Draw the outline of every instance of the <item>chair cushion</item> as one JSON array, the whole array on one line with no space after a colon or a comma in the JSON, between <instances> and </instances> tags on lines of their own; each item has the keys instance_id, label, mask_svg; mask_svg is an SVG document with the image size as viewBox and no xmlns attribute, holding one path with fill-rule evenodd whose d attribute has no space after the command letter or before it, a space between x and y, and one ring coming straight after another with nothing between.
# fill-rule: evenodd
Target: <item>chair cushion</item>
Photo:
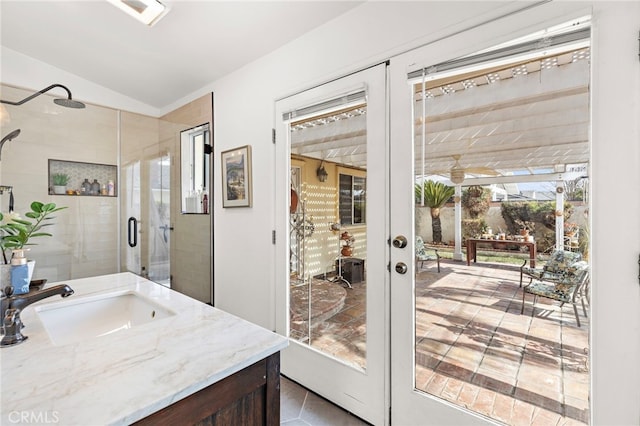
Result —
<instances>
[{"instance_id":1,"label":"chair cushion","mask_svg":"<svg viewBox=\"0 0 640 426\"><path fill-rule=\"evenodd\" d=\"M533 277L536 278L541 278L545 271L543 269L539 269L523 266L521 269L523 273Z\"/></svg>"},{"instance_id":2,"label":"chair cushion","mask_svg":"<svg viewBox=\"0 0 640 426\"><path fill-rule=\"evenodd\" d=\"M573 252L561 250L556 250L551 256L549 260L543 268L546 272L555 273L562 273L566 272L569 267L575 263L582 260L582 254L578 252Z\"/></svg>"},{"instance_id":3,"label":"chair cushion","mask_svg":"<svg viewBox=\"0 0 640 426\"><path fill-rule=\"evenodd\" d=\"M423 239L420 236L416 236L415 246L415 250L416 258L420 258L422 256L428 256L427 252L426 251ZM425 259L419 259L422 260L427 260Z\"/></svg>"},{"instance_id":4,"label":"chair cushion","mask_svg":"<svg viewBox=\"0 0 640 426\"><path fill-rule=\"evenodd\" d=\"M437 254L429 254L426 249L422 237L416 235L415 246L415 257L417 261L433 261L438 260Z\"/></svg>"},{"instance_id":5,"label":"chair cushion","mask_svg":"<svg viewBox=\"0 0 640 426\"><path fill-rule=\"evenodd\" d=\"M524 288L524 292L564 302L571 302L575 291L588 278L589 266L586 261L580 261L573 264L563 273L558 274L545 272L540 279L533 280L529 285Z\"/></svg>"},{"instance_id":6,"label":"chair cushion","mask_svg":"<svg viewBox=\"0 0 640 426\"><path fill-rule=\"evenodd\" d=\"M524 288L525 292L532 294L552 299L564 302L570 302L576 287L576 284L556 284L534 280L530 285Z\"/></svg>"},{"instance_id":7,"label":"chair cushion","mask_svg":"<svg viewBox=\"0 0 640 426\"><path fill-rule=\"evenodd\" d=\"M589 272L589 264L585 261L579 261L570 266L567 270L567 277L571 280L579 283L585 280Z\"/></svg>"},{"instance_id":8,"label":"chair cushion","mask_svg":"<svg viewBox=\"0 0 640 426\"><path fill-rule=\"evenodd\" d=\"M437 260L437 256L433 255L426 254L422 255L416 255L416 260L421 261L426 261Z\"/></svg>"}]
</instances>

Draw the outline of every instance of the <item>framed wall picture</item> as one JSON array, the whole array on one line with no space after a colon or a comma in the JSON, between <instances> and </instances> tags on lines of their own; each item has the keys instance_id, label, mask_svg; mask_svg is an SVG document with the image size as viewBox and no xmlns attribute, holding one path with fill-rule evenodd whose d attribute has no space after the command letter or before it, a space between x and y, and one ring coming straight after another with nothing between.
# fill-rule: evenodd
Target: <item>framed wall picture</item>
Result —
<instances>
[{"instance_id":1,"label":"framed wall picture","mask_svg":"<svg viewBox=\"0 0 640 426\"><path fill-rule=\"evenodd\" d=\"M222 185L223 207L251 207L252 184L251 173L251 147L247 145L227 151L221 152L222 170Z\"/></svg>"}]
</instances>

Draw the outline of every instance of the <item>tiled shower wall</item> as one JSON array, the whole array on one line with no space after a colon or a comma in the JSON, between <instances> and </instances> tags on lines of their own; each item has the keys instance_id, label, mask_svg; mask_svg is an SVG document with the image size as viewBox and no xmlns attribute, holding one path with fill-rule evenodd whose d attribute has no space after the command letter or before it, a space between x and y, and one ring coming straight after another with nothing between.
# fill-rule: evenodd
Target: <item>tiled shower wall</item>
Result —
<instances>
[{"instance_id":1,"label":"tiled shower wall","mask_svg":"<svg viewBox=\"0 0 640 426\"><path fill-rule=\"evenodd\" d=\"M114 193L117 194L117 168L115 164L111 165L91 163L61 161L53 158L49 163L50 188L54 185L52 177L55 174L65 174L70 178L66 186L67 190L71 190L80 191L83 183L86 179L90 183L97 181L101 186L106 185L111 180L114 184Z\"/></svg>"},{"instance_id":2,"label":"tiled shower wall","mask_svg":"<svg viewBox=\"0 0 640 426\"><path fill-rule=\"evenodd\" d=\"M118 176L116 191L117 197L100 197L61 195L49 195L48 159L114 165L118 165L118 111L88 104L84 110L64 108L53 103L54 96L44 94L20 106L5 105L11 119L2 123L2 137L15 129L21 129L20 136L4 145L0 165L0 185L14 186L15 211L24 215L32 201L51 202L67 208L56 214L55 224L47 229L54 237L35 239L28 257L37 261L33 279L45 278L50 282L119 272L120 268L119 247L127 247L125 226L118 227L119 205L125 195L121 190ZM175 230L171 237L171 264L174 289L204 302L210 302L212 297L211 270L211 215L181 215L178 184L180 168L178 143L180 131L212 120L212 95L208 94L159 119L125 112L121 113L120 165L124 166L134 158L144 160L160 153L169 153L172 161L171 221ZM1 85L1 99L20 100L34 92ZM0 198L0 211L7 212L9 195L5 192ZM82 175L92 181L95 177L103 184L104 177ZM70 186L74 188L78 183L71 181Z\"/></svg>"},{"instance_id":3,"label":"tiled shower wall","mask_svg":"<svg viewBox=\"0 0 640 426\"><path fill-rule=\"evenodd\" d=\"M211 272L213 261L212 255L213 233L210 214L181 214L180 185L175 183L172 187L171 196L171 212L174 229L172 234L171 259L172 288L191 297L206 303L213 300L212 276ZM188 129L206 123L212 123L212 94L207 94L162 117L160 121L160 145L164 147L173 147L175 165L172 169L172 182L179 182L180 176L179 153L180 131ZM219 184L218 177L214 175L210 181L216 183L210 190L211 197L219 197ZM220 161L210 154L210 171L214 170L212 161ZM212 207L218 200L211 199ZM216 143L211 140L212 146Z\"/></svg>"},{"instance_id":4,"label":"tiled shower wall","mask_svg":"<svg viewBox=\"0 0 640 426\"><path fill-rule=\"evenodd\" d=\"M47 278L50 282L118 272L117 243L117 197L89 197L58 195L49 195L48 159L55 159L117 165L117 114L115 110L89 105L84 109L74 109L64 108L53 103L52 96L42 95L20 106L5 105L10 117L7 123L2 123L2 136L16 129L21 129L20 135L3 147L0 165L0 184L13 186L15 210L23 216L32 201L51 202L67 208L55 214L54 224L45 230L54 236L34 239L28 258L36 260L34 278ZM1 85L2 99L20 100L34 92ZM5 192L0 198L0 210L6 213L10 196Z\"/></svg>"}]
</instances>

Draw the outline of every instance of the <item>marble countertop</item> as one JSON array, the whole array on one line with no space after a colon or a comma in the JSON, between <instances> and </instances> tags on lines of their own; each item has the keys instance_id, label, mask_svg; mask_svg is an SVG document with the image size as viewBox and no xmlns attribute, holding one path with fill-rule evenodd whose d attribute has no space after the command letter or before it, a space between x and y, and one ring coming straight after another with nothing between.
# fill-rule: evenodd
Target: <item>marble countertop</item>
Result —
<instances>
[{"instance_id":1,"label":"marble countertop","mask_svg":"<svg viewBox=\"0 0 640 426\"><path fill-rule=\"evenodd\" d=\"M19 345L0 349L1 377L1 403L0 424L39 424L83 425L130 424L214 383L286 347L287 339L263 328L130 273L108 275L60 282L71 286L76 293L65 300L55 296L30 305L20 314L25 326L22 332L29 339ZM33 307L108 292L133 289L174 311L176 315L111 334L64 345L54 345ZM46 288L60 283L50 283Z\"/></svg>"}]
</instances>

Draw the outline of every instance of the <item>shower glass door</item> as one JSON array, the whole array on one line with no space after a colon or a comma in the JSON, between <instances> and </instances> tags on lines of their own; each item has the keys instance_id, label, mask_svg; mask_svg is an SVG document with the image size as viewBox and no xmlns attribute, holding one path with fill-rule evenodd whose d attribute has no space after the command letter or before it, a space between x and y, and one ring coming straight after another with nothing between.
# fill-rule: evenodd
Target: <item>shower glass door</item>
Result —
<instances>
[{"instance_id":1,"label":"shower glass door","mask_svg":"<svg viewBox=\"0 0 640 426\"><path fill-rule=\"evenodd\" d=\"M171 158L167 149L161 147L158 120L136 114L121 112L120 116L121 140L121 158L122 170L119 192L122 198L121 207L121 264L123 269L134 273L166 286L170 286L170 234L171 230L170 217L170 208Z\"/></svg>"},{"instance_id":2,"label":"shower glass door","mask_svg":"<svg viewBox=\"0 0 640 426\"><path fill-rule=\"evenodd\" d=\"M141 246L138 242L139 235L138 228L138 221L141 216L140 175L141 166L140 161L134 161L123 166L122 170L120 193L123 199L121 207L125 225L123 242L122 247L122 261L126 270L138 274L142 274L141 265Z\"/></svg>"}]
</instances>

